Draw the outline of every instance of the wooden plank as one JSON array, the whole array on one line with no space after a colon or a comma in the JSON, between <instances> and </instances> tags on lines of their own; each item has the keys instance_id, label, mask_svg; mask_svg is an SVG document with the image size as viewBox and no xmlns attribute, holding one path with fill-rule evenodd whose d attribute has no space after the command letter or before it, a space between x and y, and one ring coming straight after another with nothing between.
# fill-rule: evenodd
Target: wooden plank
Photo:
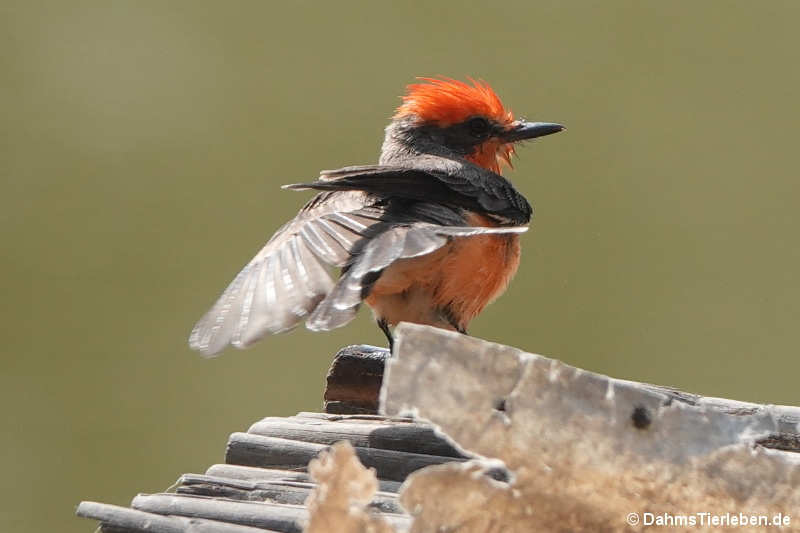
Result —
<instances>
[{"instance_id":1,"label":"wooden plank","mask_svg":"<svg viewBox=\"0 0 800 533\"><path fill-rule=\"evenodd\" d=\"M311 491L317 484L309 482L287 481L261 481L241 480L197 474L184 474L178 481L176 492L180 494L187 494L214 497L219 497L236 500L266 502L297 505L304 505ZM402 514L405 512L397 501L397 495L392 493L377 492L369 505L374 511Z\"/></svg>"},{"instance_id":2,"label":"wooden plank","mask_svg":"<svg viewBox=\"0 0 800 533\"><path fill-rule=\"evenodd\" d=\"M310 460L328 447L324 445L245 433L235 433L230 436L226 452L226 463L271 468L304 469ZM358 458L365 466L375 468L379 478L402 482L410 473L426 466L464 460L457 458L359 447L355 447Z\"/></svg>"},{"instance_id":3,"label":"wooden plank","mask_svg":"<svg viewBox=\"0 0 800 533\"><path fill-rule=\"evenodd\" d=\"M377 413L378 405L378 399L382 382L385 361L390 355L388 349L365 345L356 345L346 347L340 350L335 357L326 378L326 387L324 395L324 410L329 413L351 414L356 413Z\"/></svg>"},{"instance_id":4,"label":"wooden plank","mask_svg":"<svg viewBox=\"0 0 800 533\"><path fill-rule=\"evenodd\" d=\"M103 531L126 532L172 533L263 533L271 531L263 529L198 518L189 518L178 516L165 516L108 504L86 501L80 503L76 512L77 516L101 521Z\"/></svg>"},{"instance_id":5,"label":"wooden plank","mask_svg":"<svg viewBox=\"0 0 800 533\"><path fill-rule=\"evenodd\" d=\"M307 511L304 507L277 504L233 501L196 496L169 494L139 494L133 500L131 506L135 509L161 515L172 515L213 520L271 530L283 533L300 533L307 518Z\"/></svg>"},{"instance_id":6,"label":"wooden plank","mask_svg":"<svg viewBox=\"0 0 800 533\"><path fill-rule=\"evenodd\" d=\"M232 464L216 464L209 467L205 474L211 476L244 480L285 481L311 482L309 474L304 471L295 471L247 466Z\"/></svg>"},{"instance_id":7,"label":"wooden plank","mask_svg":"<svg viewBox=\"0 0 800 533\"><path fill-rule=\"evenodd\" d=\"M265 502L244 502L197 496L169 494L140 494L134 498L131 505L134 509L162 515L172 515L213 520L271 530L283 533L300 533L308 517L307 509L302 506L269 503ZM381 514L388 521L402 530L406 530L411 522L408 515Z\"/></svg>"},{"instance_id":8,"label":"wooden plank","mask_svg":"<svg viewBox=\"0 0 800 533\"><path fill-rule=\"evenodd\" d=\"M421 423L413 418L405 416L390 416L374 414L338 414L300 411L295 415L287 418L300 421L318 420L337 421L341 420L354 421L361 421L365 423L375 422L379 423L396 424Z\"/></svg>"},{"instance_id":9,"label":"wooden plank","mask_svg":"<svg viewBox=\"0 0 800 533\"><path fill-rule=\"evenodd\" d=\"M224 464L217 464L207 468L206 475L234 479L260 481L282 481L311 482L310 477L306 472L290 471L238 465ZM379 490L383 492L397 493L402 483L397 481L383 480L379 479Z\"/></svg>"},{"instance_id":10,"label":"wooden plank","mask_svg":"<svg viewBox=\"0 0 800 533\"><path fill-rule=\"evenodd\" d=\"M355 447L391 450L449 457L465 458L462 454L444 438L435 433L432 427L424 424L407 422L403 423L375 420L343 419L333 420L267 417L252 425L248 431L253 434L328 445L347 439Z\"/></svg>"}]
</instances>

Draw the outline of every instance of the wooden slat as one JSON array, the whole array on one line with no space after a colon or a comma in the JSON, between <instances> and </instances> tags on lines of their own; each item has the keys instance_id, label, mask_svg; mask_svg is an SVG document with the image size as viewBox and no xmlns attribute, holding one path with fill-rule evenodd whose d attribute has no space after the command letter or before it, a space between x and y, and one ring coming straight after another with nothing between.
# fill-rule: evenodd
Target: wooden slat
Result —
<instances>
[{"instance_id":1,"label":"wooden slat","mask_svg":"<svg viewBox=\"0 0 800 533\"><path fill-rule=\"evenodd\" d=\"M307 511L304 507L277 504L235 501L195 496L160 493L162 494L139 494L133 500L131 506L135 509L161 515L174 515L195 518L201 518L271 530L284 533L300 533L307 518Z\"/></svg>"},{"instance_id":2,"label":"wooden slat","mask_svg":"<svg viewBox=\"0 0 800 533\"><path fill-rule=\"evenodd\" d=\"M271 468L304 469L309 461L328 447L324 445L245 433L235 433L230 436L226 452L226 463ZM355 447L356 454L364 466L376 468L378 478L396 481L402 481L411 473L426 466L464 460L456 458L388 450Z\"/></svg>"},{"instance_id":3,"label":"wooden slat","mask_svg":"<svg viewBox=\"0 0 800 533\"><path fill-rule=\"evenodd\" d=\"M187 517L208 519L271 530L283 533L300 533L308 517L308 513L305 507L292 505L235 501L197 496L168 494L140 494L134 498L131 505L134 509L162 515L174 515ZM385 513L381 515L390 522L405 530L410 522L410 516Z\"/></svg>"},{"instance_id":4,"label":"wooden slat","mask_svg":"<svg viewBox=\"0 0 800 533\"><path fill-rule=\"evenodd\" d=\"M395 423L406 423L416 421L412 418L399 416L389 416L365 413L353 414L337 414L316 412L302 411L289 418L298 419L310 419L333 420L358 420Z\"/></svg>"},{"instance_id":5,"label":"wooden slat","mask_svg":"<svg viewBox=\"0 0 800 533\"><path fill-rule=\"evenodd\" d=\"M259 435L329 445L342 440L348 440L356 447L381 449L460 458L465 457L446 440L435 433L432 427L419 423L366 420L353 418L326 420L295 417L287 418L267 417L252 425L248 432Z\"/></svg>"},{"instance_id":6,"label":"wooden slat","mask_svg":"<svg viewBox=\"0 0 800 533\"><path fill-rule=\"evenodd\" d=\"M287 481L259 481L241 480L197 474L184 474L178 481L176 489L177 494L187 494L214 497L219 497L236 500L266 502L282 504L303 505L316 484L309 482ZM401 514L405 512L397 501L397 495L392 493L377 492L369 506L379 512L384 512Z\"/></svg>"},{"instance_id":7,"label":"wooden slat","mask_svg":"<svg viewBox=\"0 0 800 533\"><path fill-rule=\"evenodd\" d=\"M103 530L119 532L178 533L263 533L271 531L263 529L198 518L188 518L180 516L165 516L113 505L87 501L80 503L76 512L77 516L98 520L103 524Z\"/></svg>"},{"instance_id":8,"label":"wooden slat","mask_svg":"<svg viewBox=\"0 0 800 533\"><path fill-rule=\"evenodd\" d=\"M310 476L305 472L293 472L282 470L227 464L217 464L207 468L206 475L234 479L259 481L285 481L310 482ZM397 493L402 483L397 481L383 480L379 479L379 490L383 492Z\"/></svg>"},{"instance_id":9,"label":"wooden slat","mask_svg":"<svg viewBox=\"0 0 800 533\"><path fill-rule=\"evenodd\" d=\"M324 410L328 413L340 413L344 414L363 413L377 413L378 407L378 400L383 376L385 361L390 355L388 349L365 345L356 345L343 348L336 355L326 378L327 384L324 395Z\"/></svg>"}]
</instances>

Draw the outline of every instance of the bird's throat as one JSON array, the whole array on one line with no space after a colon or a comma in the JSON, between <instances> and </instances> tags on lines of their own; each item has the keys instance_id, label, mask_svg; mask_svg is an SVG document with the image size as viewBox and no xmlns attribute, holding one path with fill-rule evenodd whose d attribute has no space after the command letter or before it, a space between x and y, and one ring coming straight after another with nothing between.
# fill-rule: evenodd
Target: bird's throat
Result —
<instances>
[{"instance_id":1,"label":"bird's throat","mask_svg":"<svg viewBox=\"0 0 800 533\"><path fill-rule=\"evenodd\" d=\"M466 156L467 160L486 169L501 175L505 166L512 167L511 158L514 152L513 144L509 143L504 143L497 139L490 139L479 145L475 149L472 153Z\"/></svg>"}]
</instances>

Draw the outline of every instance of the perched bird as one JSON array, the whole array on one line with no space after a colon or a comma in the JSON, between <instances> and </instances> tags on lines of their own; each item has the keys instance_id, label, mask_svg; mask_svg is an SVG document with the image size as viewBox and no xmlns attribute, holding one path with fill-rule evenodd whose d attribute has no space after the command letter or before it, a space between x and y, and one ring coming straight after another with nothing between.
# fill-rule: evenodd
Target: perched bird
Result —
<instances>
[{"instance_id":1,"label":"perched bird","mask_svg":"<svg viewBox=\"0 0 800 533\"><path fill-rule=\"evenodd\" d=\"M511 163L515 143L562 131L561 124L516 120L485 81L421 78L419 83L410 85L386 131L378 164L322 171L317 181L284 186L289 189L321 191L303 207L295 218L279 229L259 253L238 274L207 314L195 325L189 340L190 346L211 357L229 344L243 349L265 335L290 330L304 320L310 330L331 330L352 321L362 301L371 307L378 325L393 345L390 327L402 321L431 325L465 333L470 321L505 290L520 262L519 233L524 232L533 212L527 200L501 174L503 166ZM338 280L333 282L330 272L333 266L342 268Z\"/></svg>"}]
</instances>

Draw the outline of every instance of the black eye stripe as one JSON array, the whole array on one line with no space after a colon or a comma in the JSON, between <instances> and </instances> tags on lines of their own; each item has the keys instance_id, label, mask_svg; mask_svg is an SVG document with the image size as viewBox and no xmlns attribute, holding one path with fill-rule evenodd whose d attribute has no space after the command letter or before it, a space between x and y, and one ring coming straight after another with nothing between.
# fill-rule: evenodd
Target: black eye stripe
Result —
<instances>
[{"instance_id":1,"label":"black eye stripe","mask_svg":"<svg viewBox=\"0 0 800 533\"><path fill-rule=\"evenodd\" d=\"M483 135L488 134L491 129L491 125L487 119L483 117L473 117L467 121L468 126L471 132L475 135Z\"/></svg>"}]
</instances>

